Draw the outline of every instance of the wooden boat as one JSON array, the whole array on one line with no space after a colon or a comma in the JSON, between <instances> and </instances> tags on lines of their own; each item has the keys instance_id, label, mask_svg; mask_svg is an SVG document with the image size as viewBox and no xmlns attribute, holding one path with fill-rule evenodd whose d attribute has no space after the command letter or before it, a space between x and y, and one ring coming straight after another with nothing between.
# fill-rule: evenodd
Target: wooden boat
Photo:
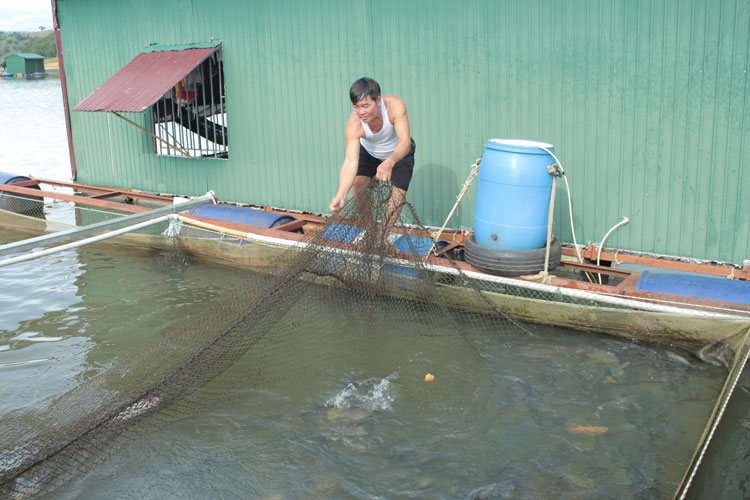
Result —
<instances>
[{"instance_id":1,"label":"wooden boat","mask_svg":"<svg viewBox=\"0 0 750 500\"><path fill-rule=\"evenodd\" d=\"M472 308L486 307L467 294L462 280L469 278L495 306L517 320L608 334L638 341L668 344L690 351L706 361L729 366L750 332L750 265L742 267L606 249L589 246L582 249L583 262L577 261L575 248L563 247L561 265L547 276L498 276L479 271L461 259L462 250L471 233L449 230L439 235L440 249L426 256L396 251L388 263L396 269L407 269L416 261L435 273L438 290L449 303ZM273 273L290 250L304 248L329 220L325 217L310 213L291 212L267 207L245 207L222 205L237 213L247 211L277 215L282 222L269 227L240 222L234 217L215 218L192 214L179 215L181 246L198 258ZM0 187L6 197L45 197L74 202L78 207L99 207L123 213L136 213L172 204L175 197L156 194L40 179L25 178ZM38 233L60 230L59 224L21 213L0 204L0 225ZM117 237L120 242L156 246L165 245L164 236L131 234ZM664 288L674 282L669 279L655 280L661 288L658 292L640 285L649 279L674 276L669 272L689 272L674 289ZM394 235L432 236L413 228L397 227ZM328 244L337 251L356 251L347 242L331 239ZM72 194L40 189L40 184L71 188ZM615 266L597 265L591 261L597 256ZM617 267L623 265L642 266L644 270ZM692 289L684 283L698 283ZM700 288L710 282L709 291ZM408 279L408 273L402 273L401 279ZM84 217L82 208L78 217Z\"/></svg>"}]
</instances>

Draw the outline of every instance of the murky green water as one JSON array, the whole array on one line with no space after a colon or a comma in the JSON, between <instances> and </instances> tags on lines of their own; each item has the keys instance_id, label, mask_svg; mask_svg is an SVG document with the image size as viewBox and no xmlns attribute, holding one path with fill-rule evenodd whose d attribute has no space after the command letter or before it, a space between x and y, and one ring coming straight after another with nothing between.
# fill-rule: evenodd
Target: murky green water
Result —
<instances>
[{"instance_id":1,"label":"murky green water","mask_svg":"<svg viewBox=\"0 0 750 500\"><path fill-rule=\"evenodd\" d=\"M350 336L346 324L321 331L300 329L268 339L175 411L167 409L162 423L127 436L114 455L54 494L54 498L131 498L135 490L144 498L463 498L482 486L500 498L538 498L557 495L579 498L629 497L659 498L670 495L690 456L724 373L676 352L568 330L540 328L494 335L485 331L424 333L409 325L368 338ZM95 245L71 253L3 268L0 289L22 291L5 295L0 347L2 414L43 406L67 389L168 334L247 281L262 278L226 268L163 259L158 252ZM320 303L326 314L337 315L331 304ZM376 381L396 371L398 380ZM373 377L377 380L358 386L349 384ZM429 384L423 380L428 371L437 379Z\"/></svg>"},{"instance_id":2,"label":"murky green water","mask_svg":"<svg viewBox=\"0 0 750 500\"><path fill-rule=\"evenodd\" d=\"M409 323L373 337L352 336L346 323L327 328L295 331L265 340L205 388L140 432L126 433L115 453L56 492L53 498L470 498L664 498L674 492L712 407L726 371L696 361L679 352L565 329L534 327L529 332L493 333L477 329L429 334ZM98 245L0 269L0 417L42 407L83 380L136 353L211 308L249 280L264 279L234 269L165 259L156 251ZM334 318L340 313L322 301L317 312ZM0 230L0 243L22 238L19 233ZM435 374L435 383L423 381L427 372ZM395 371L399 378L382 379ZM54 88L46 81L38 89ZM50 172L28 172L51 177Z\"/></svg>"}]
</instances>

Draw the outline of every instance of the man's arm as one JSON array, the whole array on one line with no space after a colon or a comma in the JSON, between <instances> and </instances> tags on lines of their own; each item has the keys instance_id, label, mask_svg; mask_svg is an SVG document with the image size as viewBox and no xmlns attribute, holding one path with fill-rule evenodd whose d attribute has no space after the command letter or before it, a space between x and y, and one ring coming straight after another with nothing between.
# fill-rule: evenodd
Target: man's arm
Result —
<instances>
[{"instance_id":1,"label":"man's arm","mask_svg":"<svg viewBox=\"0 0 750 500\"><path fill-rule=\"evenodd\" d=\"M344 206L347 195L355 180L358 168L360 140L359 140L363 133L361 124L355 114L352 113L346 127L345 134L346 147L345 152L345 158L340 171L339 182L338 189L329 207L333 214Z\"/></svg>"},{"instance_id":2,"label":"man's arm","mask_svg":"<svg viewBox=\"0 0 750 500\"><path fill-rule=\"evenodd\" d=\"M406 106L403 100L395 96L389 96L388 114L393 117L393 125L398 139L398 143L392 154L380 164L377 170L375 178L382 181L386 181L390 180L393 167L402 159L407 155L411 147L411 143L410 128Z\"/></svg>"}]
</instances>

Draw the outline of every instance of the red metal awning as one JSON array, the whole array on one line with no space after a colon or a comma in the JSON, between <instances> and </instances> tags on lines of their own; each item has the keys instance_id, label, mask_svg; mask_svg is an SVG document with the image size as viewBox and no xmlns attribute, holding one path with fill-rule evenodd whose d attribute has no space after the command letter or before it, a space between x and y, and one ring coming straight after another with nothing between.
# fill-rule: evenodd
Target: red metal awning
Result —
<instances>
[{"instance_id":1,"label":"red metal awning","mask_svg":"<svg viewBox=\"0 0 750 500\"><path fill-rule=\"evenodd\" d=\"M141 53L132 60L76 106L73 111L103 111L142 112L157 101L169 89L175 85L219 47L217 46L208 47L180 47L176 50L152 50Z\"/></svg>"}]
</instances>

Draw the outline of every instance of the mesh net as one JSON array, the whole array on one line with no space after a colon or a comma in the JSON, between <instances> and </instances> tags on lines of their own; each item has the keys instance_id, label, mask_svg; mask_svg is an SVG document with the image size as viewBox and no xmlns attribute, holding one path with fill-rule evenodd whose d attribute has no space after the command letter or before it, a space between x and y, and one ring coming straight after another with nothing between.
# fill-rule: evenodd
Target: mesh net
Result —
<instances>
[{"instance_id":1,"label":"mesh net","mask_svg":"<svg viewBox=\"0 0 750 500\"><path fill-rule=\"evenodd\" d=\"M228 260L263 272L225 296L143 351L84 381L43 408L9 410L0 421L0 496L23 496L56 492L65 483L94 467L104 458L154 433L172 422L209 411L213 405L236 393L238 384L265 384L264 377L287 386L321 368L346 362L362 367L362 373L393 374L370 384L366 392L354 385L326 403L325 419L337 419L340 405L365 407L372 402L371 394L397 377L402 351L419 352L420 341L437 339L446 349L445 363L450 363L450 349L465 350L478 362L457 367L467 385L482 377L482 339L532 335L514 317L562 325L593 314L615 315L607 321L621 324L623 337L640 338L633 327L640 319L619 306L603 304L592 314L590 302L539 289L470 278L455 265L449 252L443 258L445 270L438 272L422 258L433 244L410 204L392 207L389 184L372 183L344 208L342 212L284 251L272 241L252 240L188 226L172 227L166 233L174 236L160 258L168 262L183 261L187 252ZM691 338L685 344L699 350L715 344L731 346L734 337L747 332L747 322L729 322L723 326L714 320L701 341ZM74 213L73 223L97 222L106 215L66 204L58 213ZM456 388L461 408L476 405L469 385ZM656 339L675 344L685 332L677 331ZM612 372L599 377L604 385L623 375ZM550 301L571 306L564 314L550 306ZM692 389L686 378L674 391ZM409 332L394 343L394 332ZM665 377L679 381L674 370ZM467 425L472 425L472 415L467 411ZM49 207L42 210L49 224ZM493 492L481 490L476 499ZM567 355L581 355L575 348ZM579 409L572 403L571 416ZM593 433L599 428L581 427ZM575 309L587 307L586 315ZM693 394L679 396L688 401Z\"/></svg>"},{"instance_id":2,"label":"mesh net","mask_svg":"<svg viewBox=\"0 0 750 500\"><path fill-rule=\"evenodd\" d=\"M20 234L37 235L41 233L54 233L99 223L117 220L132 213L114 209L93 207L57 199L0 192L0 228L16 231ZM117 245L128 244L160 248L173 245L173 240L165 239L162 235L168 227L167 222L141 228L117 237L113 243ZM68 194L64 188L56 190Z\"/></svg>"},{"instance_id":3,"label":"mesh net","mask_svg":"<svg viewBox=\"0 0 750 500\"><path fill-rule=\"evenodd\" d=\"M83 226L107 220L112 220L127 214L116 210L80 206L70 201L0 192L0 215L4 214L2 218L2 226L8 228L51 232Z\"/></svg>"},{"instance_id":4,"label":"mesh net","mask_svg":"<svg viewBox=\"0 0 750 500\"><path fill-rule=\"evenodd\" d=\"M251 349L294 331L325 331L345 323L349 336L374 338L394 328L395 321L425 334L460 336L467 330L495 335L523 328L504 314L460 273L453 279L473 297L463 300L460 308L451 306L437 289L435 273L424 266L419 255L425 253L429 236L409 204L395 208L390 202L390 184L373 183L333 219L296 249L274 257L274 275L248 286L209 308L206 312L137 355L115 365L58 398L45 410L7 414L3 420L0 438L0 480L3 495L50 492L115 448L118 439L127 439L131 429L140 429L176 415L195 411L214 397L201 389L231 367ZM395 246L390 232L397 217L408 232L395 232L399 239ZM415 258L394 260L398 248Z\"/></svg>"}]
</instances>

